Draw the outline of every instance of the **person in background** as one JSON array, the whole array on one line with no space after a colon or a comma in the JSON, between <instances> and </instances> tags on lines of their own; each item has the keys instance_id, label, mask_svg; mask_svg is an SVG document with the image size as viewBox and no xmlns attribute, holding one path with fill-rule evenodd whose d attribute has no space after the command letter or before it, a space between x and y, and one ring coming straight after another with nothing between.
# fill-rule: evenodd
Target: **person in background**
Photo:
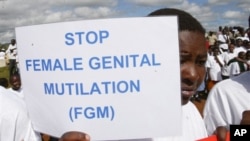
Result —
<instances>
[{"instance_id":1,"label":"person in background","mask_svg":"<svg viewBox=\"0 0 250 141\"><path fill-rule=\"evenodd\" d=\"M244 51L245 53L246 50L243 45L243 42L242 37L238 37L236 38L235 51L238 56L238 53Z\"/></svg>"},{"instance_id":2,"label":"person in background","mask_svg":"<svg viewBox=\"0 0 250 141\"><path fill-rule=\"evenodd\" d=\"M209 92L211 88L217 83L222 80L222 77L221 70L224 65L224 63L221 56L220 55L220 51L218 47L212 47L213 53L212 53L213 55L208 57L208 59L206 63L207 73L207 89Z\"/></svg>"},{"instance_id":3,"label":"person in background","mask_svg":"<svg viewBox=\"0 0 250 141\"><path fill-rule=\"evenodd\" d=\"M229 126L232 125L246 124L250 125L250 103L249 105L250 97L250 71L247 71L237 76L220 82L213 87L209 94L206 102L205 105L203 113L204 117L204 121L206 125L209 136L210 135L214 134L216 132L218 136L222 140L226 139L225 138L225 131L229 131Z\"/></svg>"},{"instance_id":4,"label":"person in background","mask_svg":"<svg viewBox=\"0 0 250 141\"><path fill-rule=\"evenodd\" d=\"M7 48L6 53L8 56L9 62L8 60L9 65L9 69L10 75L12 74L15 69L16 65L17 48L16 44L16 40L14 39L12 39L10 44L9 45L8 50Z\"/></svg>"},{"instance_id":5,"label":"person in background","mask_svg":"<svg viewBox=\"0 0 250 141\"><path fill-rule=\"evenodd\" d=\"M211 31L210 30L207 37L209 42L209 46L214 45L215 45L215 44L217 41L217 37L215 32Z\"/></svg>"},{"instance_id":6,"label":"person in background","mask_svg":"<svg viewBox=\"0 0 250 141\"><path fill-rule=\"evenodd\" d=\"M0 141L41 141L42 138L41 138L40 134L35 131L34 130L31 123L26 106L25 102L17 96L13 94L2 86L0 86ZM81 141L90 140L90 137L80 132L70 131L72 132L68 132L64 133L60 139L60 141Z\"/></svg>"},{"instance_id":7,"label":"person in background","mask_svg":"<svg viewBox=\"0 0 250 141\"><path fill-rule=\"evenodd\" d=\"M222 34L220 34L218 35L219 49L222 51L220 52L224 52L228 50L228 45L230 42L229 35L228 34L228 30L229 29L225 28L222 30Z\"/></svg>"},{"instance_id":8,"label":"person in background","mask_svg":"<svg viewBox=\"0 0 250 141\"><path fill-rule=\"evenodd\" d=\"M9 90L14 94L15 94L20 97L23 98L24 98L24 96L21 82L21 78L19 73L15 73L15 74L10 75L9 81L11 86L8 90Z\"/></svg>"},{"instance_id":9,"label":"person in background","mask_svg":"<svg viewBox=\"0 0 250 141\"><path fill-rule=\"evenodd\" d=\"M230 43L229 48L229 50L225 52L222 53L221 56L224 63L224 64L221 70L222 78L224 80L229 78L230 76L230 71L228 65L227 65L229 61L235 58L236 56L237 58L237 55L235 51L234 51L235 49L235 45L232 43Z\"/></svg>"},{"instance_id":10,"label":"person in background","mask_svg":"<svg viewBox=\"0 0 250 141\"><path fill-rule=\"evenodd\" d=\"M248 41L245 46L246 50L249 51L250 49L250 41Z\"/></svg>"},{"instance_id":11,"label":"person in background","mask_svg":"<svg viewBox=\"0 0 250 141\"><path fill-rule=\"evenodd\" d=\"M3 47L0 51L0 60L5 60L5 51Z\"/></svg>"},{"instance_id":12,"label":"person in background","mask_svg":"<svg viewBox=\"0 0 250 141\"><path fill-rule=\"evenodd\" d=\"M250 71L250 51L249 49L246 53L246 59L248 66L247 70Z\"/></svg>"},{"instance_id":13,"label":"person in background","mask_svg":"<svg viewBox=\"0 0 250 141\"><path fill-rule=\"evenodd\" d=\"M223 27L221 26L218 27L217 35L216 33L217 37L221 34L222 34Z\"/></svg>"},{"instance_id":14,"label":"person in background","mask_svg":"<svg viewBox=\"0 0 250 141\"><path fill-rule=\"evenodd\" d=\"M6 65L5 56L6 56L4 48L3 47L0 51L0 67L5 67Z\"/></svg>"},{"instance_id":15,"label":"person in background","mask_svg":"<svg viewBox=\"0 0 250 141\"><path fill-rule=\"evenodd\" d=\"M227 65L228 65L229 70L229 74L231 78L232 77L239 75L247 70L248 67L247 64L245 57L246 57L245 52L241 51L243 52L239 52L237 57L234 57L236 58L230 60Z\"/></svg>"},{"instance_id":16,"label":"person in background","mask_svg":"<svg viewBox=\"0 0 250 141\"><path fill-rule=\"evenodd\" d=\"M1 86L0 87L0 140L3 141L40 141L41 139L40 135L34 131L29 117L28 114L25 102L20 98L14 94L12 92Z\"/></svg>"}]
</instances>

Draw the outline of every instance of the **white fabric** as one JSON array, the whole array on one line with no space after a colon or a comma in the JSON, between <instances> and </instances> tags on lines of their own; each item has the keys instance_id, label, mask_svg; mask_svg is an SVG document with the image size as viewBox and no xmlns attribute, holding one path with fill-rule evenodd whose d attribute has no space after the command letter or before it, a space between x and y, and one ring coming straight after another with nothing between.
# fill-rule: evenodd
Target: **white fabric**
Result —
<instances>
[{"instance_id":1,"label":"white fabric","mask_svg":"<svg viewBox=\"0 0 250 141\"><path fill-rule=\"evenodd\" d=\"M219 34L218 37L218 41L223 42L221 43L226 43L226 39L230 39L229 38L227 35L223 34Z\"/></svg>"},{"instance_id":2,"label":"white fabric","mask_svg":"<svg viewBox=\"0 0 250 141\"><path fill-rule=\"evenodd\" d=\"M246 54L247 50L247 49L241 46L240 47L236 47L234 51L235 51L237 55L238 57L239 52L245 52Z\"/></svg>"},{"instance_id":3,"label":"white fabric","mask_svg":"<svg viewBox=\"0 0 250 141\"><path fill-rule=\"evenodd\" d=\"M0 67L5 67L6 65L5 56L5 52L1 51L0 52Z\"/></svg>"},{"instance_id":4,"label":"white fabric","mask_svg":"<svg viewBox=\"0 0 250 141\"><path fill-rule=\"evenodd\" d=\"M226 39L229 39L229 36L225 35L226 34L222 35L224 34L219 34L218 37L218 41L219 41L223 42L219 45L219 48L226 49L227 51L228 47L228 44L226 43Z\"/></svg>"},{"instance_id":5,"label":"white fabric","mask_svg":"<svg viewBox=\"0 0 250 141\"><path fill-rule=\"evenodd\" d=\"M5 52L1 51L0 52L0 60L5 60Z\"/></svg>"},{"instance_id":6,"label":"white fabric","mask_svg":"<svg viewBox=\"0 0 250 141\"><path fill-rule=\"evenodd\" d=\"M219 63L217 63L214 56L209 56L207 61L206 64L206 68L209 68L210 70L208 73L210 77L210 79L214 81L218 81L222 80L221 73L221 65L220 67ZM224 65L224 64L221 57L219 56L217 56L221 63Z\"/></svg>"},{"instance_id":7,"label":"white fabric","mask_svg":"<svg viewBox=\"0 0 250 141\"><path fill-rule=\"evenodd\" d=\"M18 91L11 89L13 88L8 88L9 91L14 94L23 99L24 98L23 89L21 87Z\"/></svg>"},{"instance_id":8,"label":"white fabric","mask_svg":"<svg viewBox=\"0 0 250 141\"><path fill-rule=\"evenodd\" d=\"M184 134L180 137L168 137L149 139L151 138L145 139L141 139L125 140L121 140L124 141L193 141L207 137L207 132L205 127L204 122L200 114L195 106L192 102L188 102L186 105L182 106L182 134ZM176 122L178 122L177 120ZM171 128L170 126L169 128Z\"/></svg>"},{"instance_id":9,"label":"white fabric","mask_svg":"<svg viewBox=\"0 0 250 141\"><path fill-rule=\"evenodd\" d=\"M33 130L30 119L29 118L27 113L26 106L23 100L4 88L0 86L0 141L40 141L41 139L40 135Z\"/></svg>"},{"instance_id":10,"label":"white fabric","mask_svg":"<svg viewBox=\"0 0 250 141\"><path fill-rule=\"evenodd\" d=\"M215 131L216 127L221 126L225 126L228 130L230 124L239 124L242 118L242 112L246 110L250 110L250 72L248 71L236 77L222 81L216 84L211 90L209 94L203 111L204 119L209 136L210 135Z\"/></svg>"},{"instance_id":11,"label":"white fabric","mask_svg":"<svg viewBox=\"0 0 250 141\"><path fill-rule=\"evenodd\" d=\"M7 56L8 54L9 59L16 59L17 52L17 48L16 44L14 45L10 44L7 50L6 51ZM10 51L13 50L12 52Z\"/></svg>"},{"instance_id":12,"label":"white fabric","mask_svg":"<svg viewBox=\"0 0 250 141\"><path fill-rule=\"evenodd\" d=\"M236 52L234 51L233 53L227 52L222 53L221 56L225 64L224 65L221 70L222 75L227 76L229 76L230 75L229 70L230 72L228 65L227 64L229 61L237 56Z\"/></svg>"},{"instance_id":13,"label":"white fabric","mask_svg":"<svg viewBox=\"0 0 250 141\"><path fill-rule=\"evenodd\" d=\"M234 77L240 74L241 73L240 68L240 67L237 61L232 63L228 66L229 71L229 75L230 77ZM244 66L245 70L247 70L247 66L245 63Z\"/></svg>"}]
</instances>

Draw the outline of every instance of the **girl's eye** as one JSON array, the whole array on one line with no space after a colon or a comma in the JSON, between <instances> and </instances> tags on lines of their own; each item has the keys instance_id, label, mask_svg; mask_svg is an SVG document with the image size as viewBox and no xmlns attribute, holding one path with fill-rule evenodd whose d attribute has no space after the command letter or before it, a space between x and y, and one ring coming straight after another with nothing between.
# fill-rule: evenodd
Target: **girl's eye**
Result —
<instances>
[{"instance_id":1,"label":"girl's eye","mask_svg":"<svg viewBox=\"0 0 250 141\"><path fill-rule=\"evenodd\" d=\"M198 60L198 65L201 66L205 66L206 62L205 60L200 60L199 62Z\"/></svg>"}]
</instances>

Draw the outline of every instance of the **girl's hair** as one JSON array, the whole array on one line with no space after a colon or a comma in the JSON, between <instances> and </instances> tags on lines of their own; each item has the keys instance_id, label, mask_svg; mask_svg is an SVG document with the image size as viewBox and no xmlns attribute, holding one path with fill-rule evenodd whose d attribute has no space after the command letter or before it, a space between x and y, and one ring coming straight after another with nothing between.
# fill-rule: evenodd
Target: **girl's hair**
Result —
<instances>
[{"instance_id":1,"label":"girl's hair","mask_svg":"<svg viewBox=\"0 0 250 141\"><path fill-rule=\"evenodd\" d=\"M186 30L189 31L199 32L205 35L205 30L199 21L190 14L184 11L178 9L168 8L165 8L154 11L147 16L169 16L173 15L178 16L179 30L182 31Z\"/></svg>"}]
</instances>

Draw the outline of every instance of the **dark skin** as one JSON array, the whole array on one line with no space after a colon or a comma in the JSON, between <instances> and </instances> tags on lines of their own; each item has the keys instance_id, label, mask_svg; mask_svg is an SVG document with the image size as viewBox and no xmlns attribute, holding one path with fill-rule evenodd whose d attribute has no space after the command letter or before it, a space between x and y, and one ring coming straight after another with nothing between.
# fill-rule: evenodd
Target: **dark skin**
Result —
<instances>
[{"instance_id":1,"label":"dark skin","mask_svg":"<svg viewBox=\"0 0 250 141\"><path fill-rule=\"evenodd\" d=\"M190 99L204 79L206 71L205 67L205 63L207 59L207 51L205 47L205 43L206 41L204 36L202 33L186 31L182 31L179 33L180 45L180 53L181 63L180 61L181 67L181 89L182 101L182 105L185 105Z\"/></svg>"},{"instance_id":2,"label":"dark skin","mask_svg":"<svg viewBox=\"0 0 250 141\"><path fill-rule=\"evenodd\" d=\"M21 85L21 80L19 76L15 75L10 78L10 82L12 89L17 91L18 90L20 89Z\"/></svg>"},{"instance_id":3,"label":"dark skin","mask_svg":"<svg viewBox=\"0 0 250 141\"><path fill-rule=\"evenodd\" d=\"M86 134L82 132L74 131L70 131L72 132L67 132L63 134L59 140L60 141L90 141L90 139L89 135Z\"/></svg>"}]
</instances>

